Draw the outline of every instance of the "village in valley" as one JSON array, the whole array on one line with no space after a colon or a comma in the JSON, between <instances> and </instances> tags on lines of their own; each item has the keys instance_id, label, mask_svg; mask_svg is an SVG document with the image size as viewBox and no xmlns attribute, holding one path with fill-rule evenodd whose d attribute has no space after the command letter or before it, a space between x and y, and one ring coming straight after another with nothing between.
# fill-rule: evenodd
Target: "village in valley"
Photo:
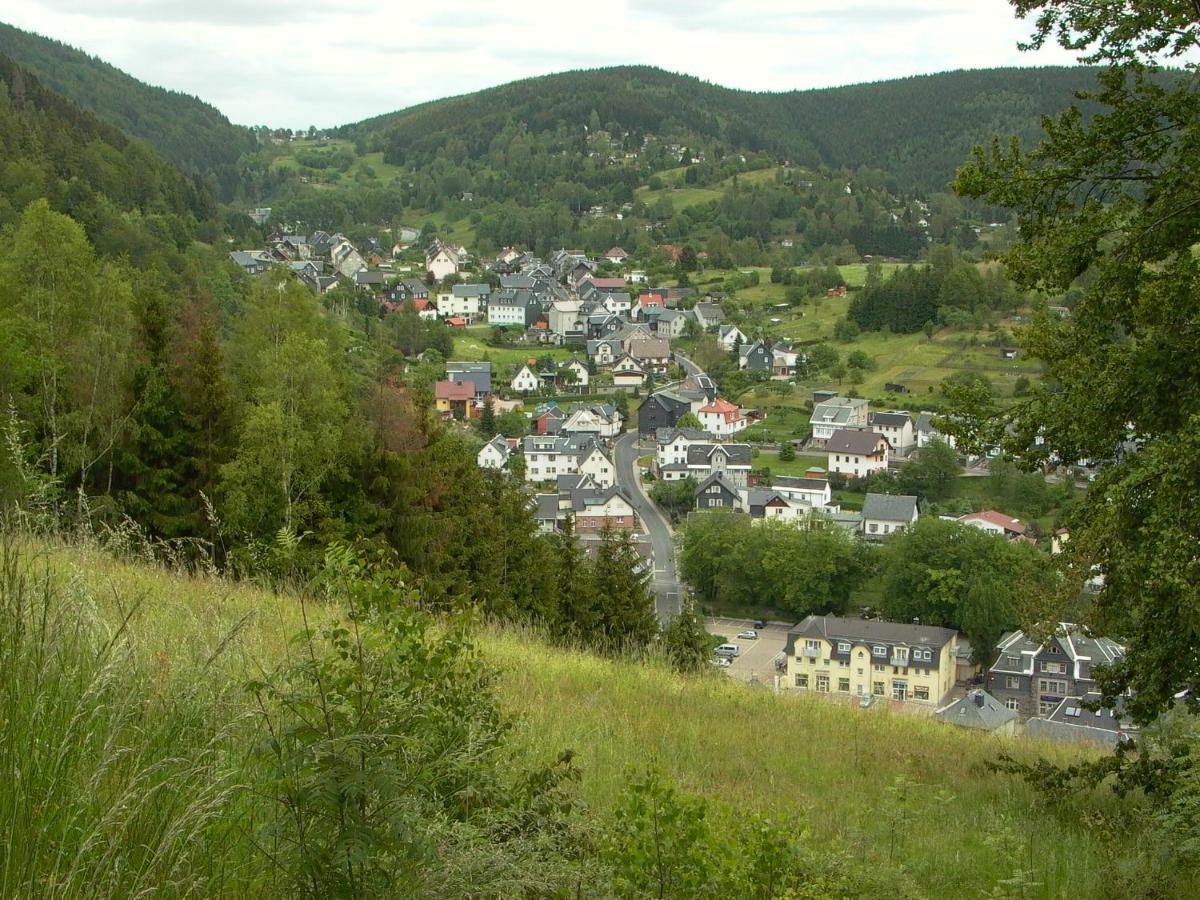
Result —
<instances>
[{"instance_id":1,"label":"village in valley","mask_svg":"<svg viewBox=\"0 0 1200 900\"><path fill-rule=\"evenodd\" d=\"M686 607L690 591L677 569L680 534L690 517L726 511L772 527L837 528L876 550L929 515L977 529L998 541L1039 545L1048 554L1060 552L1070 535L1046 516L1031 521L981 504L986 494L950 513L912 494L870 489L936 449L958 459L958 481L984 484L1000 450L962 454L935 409L876 408L855 389L813 388L804 399L800 426L793 426L794 410L741 404L690 356L701 346L726 358L720 369L737 380L739 397L762 398L771 387L794 392L813 376L812 341L788 339L782 318L770 317L767 329L726 312L729 293L651 274L619 245L598 257L563 249L545 258L513 247L481 260L462 245L435 238L424 244L417 229L402 229L388 242L372 239L360 248L341 234L273 232L264 248L231 252L230 259L252 277L282 266L318 295L338 290L389 314L411 315L448 330L454 344L432 384L432 415L480 439L477 465L523 482L540 532L574 536L593 555L605 534L623 532L637 549L664 624ZM1122 658L1121 645L1067 622L1036 638L1017 629L1005 632L995 647L976 649L953 628L884 619L866 603L859 617L810 614L798 623L713 614L706 621L717 645L711 663L736 678L780 692L811 692L864 709L880 705L974 729L1114 746L1133 727L1121 709L1092 709L1099 695L1089 670ZM1094 470L1074 468L1045 473L1065 490L1094 476ZM846 302L849 286L843 280L822 289L829 303ZM889 399L906 399L906 384L886 383ZM1001 345L1000 364L1011 366L1017 352ZM781 437L772 425L787 417L791 433ZM678 264L681 248L665 247L667 259ZM254 210L251 215L265 225L271 210ZM798 312L778 309L794 323Z\"/></svg>"}]
</instances>

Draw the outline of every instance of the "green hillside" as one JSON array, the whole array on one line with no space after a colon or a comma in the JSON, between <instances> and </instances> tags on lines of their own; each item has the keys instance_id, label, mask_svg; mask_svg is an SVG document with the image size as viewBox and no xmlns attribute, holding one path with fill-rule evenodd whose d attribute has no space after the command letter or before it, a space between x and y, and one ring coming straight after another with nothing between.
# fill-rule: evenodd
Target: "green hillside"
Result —
<instances>
[{"instance_id":1,"label":"green hillside","mask_svg":"<svg viewBox=\"0 0 1200 900\"><path fill-rule=\"evenodd\" d=\"M1129 897L1145 883L1136 800L1081 796L1070 809L1053 807L1033 787L985 768L1002 751L1064 763L1087 757L1081 750L986 737L912 718L756 691L719 676L679 677L658 663L617 662L549 646L525 631L473 629L480 652L441 643L446 627L385 645L406 663L386 677L407 684L445 662L450 683L404 694L400 709L420 709L426 695L442 704L435 722L408 721L413 730L451 727L462 708L496 697L498 748L447 747L437 759L415 744L408 749L411 770L371 772L384 784L399 776L413 793L392 800L425 811L427 821L408 820L404 840L422 848L406 897L630 896L605 848L621 838L631 773L653 766L687 795L708 799L707 828L736 830L762 815L790 820L800 856L790 897L889 896ZM0 776L29 773L0 803L0 884L14 897L30 884L54 884L59 894L129 895L152 886L160 896L278 896L287 890L289 853L270 801L289 784L337 777L337 745L315 741L311 763L276 773L272 759L280 746L258 704L276 702L264 685L290 685L289 702L299 703L306 671L343 696L332 708L334 718L352 713L354 688L345 669L324 656L336 632L311 644L288 639L335 616L347 582L327 579L324 602L205 577L187 577L116 560L94 547L0 543L0 701L9 732L29 739L0 746ZM560 782L554 803L522 806L520 827L460 812L467 797L494 810L487 782L457 789L450 810L437 808L435 777L446 765L477 774L490 758L507 772L535 771L569 748L579 777ZM278 811L287 818L330 799L319 793ZM1179 880L1151 878L1160 897L1181 895ZM699 820L661 824L702 840ZM370 648L372 620L365 612L353 630ZM371 588L366 596L403 598L389 586ZM571 839L570 853L558 851L555 833ZM307 870L315 880L326 861L313 859ZM363 852L383 853L361 832ZM534 825L545 816L558 823L548 832ZM701 896L681 889L666 897ZM357 787L371 797L377 783ZM321 668L308 669L310 651ZM477 693L456 693L469 682Z\"/></svg>"},{"instance_id":2,"label":"green hillside","mask_svg":"<svg viewBox=\"0 0 1200 900\"><path fill-rule=\"evenodd\" d=\"M854 169L863 166L886 170L906 187L941 190L975 144L999 135L1016 134L1030 140L1040 133L1040 116L1056 113L1074 101L1074 92L1094 86L1094 71L1082 67L1012 68L953 72L819 90L761 93L734 90L652 67L632 66L570 72L529 79L459 97L428 103L347 127L347 133L378 135L390 162L430 160L441 151L462 144L468 157L481 158L506 129L517 127L536 135L587 123L593 111L606 129L720 142L732 150L763 151L804 165Z\"/></svg>"},{"instance_id":3,"label":"green hillside","mask_svg":"<svg viewBox=\"0 0 1200 900\"><path fill-rule=\"evenodd\" d=\"M106 62L60 42L0 22L0 51L36 75L44 85L123 131L148 143L166 159L186 170L215 178L225 193L237 180L236 163L242 154L253 151L257 143L249 130L232 124L218 109L194 96L145 84Z\"/></svg>"}]
</instances>

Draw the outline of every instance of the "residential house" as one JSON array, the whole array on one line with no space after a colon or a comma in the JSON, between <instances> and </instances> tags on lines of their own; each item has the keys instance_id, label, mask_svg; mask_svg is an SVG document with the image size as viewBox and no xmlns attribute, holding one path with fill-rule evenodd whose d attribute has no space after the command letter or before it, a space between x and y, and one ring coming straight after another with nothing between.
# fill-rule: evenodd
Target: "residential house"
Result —
<instances>
[{"instance_id":1,"label":"residential house","mask_svg":"<svg viewBox=\"0 0 1200 900\"><path fill-rule=\"evenodd\" d=\"M542 310L541 305L531 291L523 289L519 290L503 289L491 295L488 302L487 311L489 325L510 325L526 329L533 326Z\"/></svg>"},{"instance_id":2,"label":"residential house","mask_svg":"<svg viewBox=\"0 0 1200 900\"><path fill-rule=\"evenodd\" d=\"M773 379L787 380L795 376L802 354L793 350L777 347L772 347L771 374Z\"/></svg>"},{"instance_id":3,"label":"residential house","mask_svg":"<svg viewBox=\"0 0 1200 900\"><path fill-rule=\"evenodd\" d=\"M607 529L631 532L638 531L639 525L638 518L628 498L620 488L600 485L591 476L584 474L560 475L556 481L557 493L537 495L537 517L540 530L546 532L565 531L569 520L573 533L580 535L596 535Z\"/></svg>"},{"instance_id":4,"label":"residential house","mask_svg":"<svg viewBox=\"0 0 1200 900\"><path fill-rule=\"evenodd\" d=\"M695 443L688 447L686 459L682 464L672 463L659 468L660 476L665 480L682 480L689 477L699 483L715 473L721 473L729 481L740 489L746 487L751 466L751 448L744 444L709 444Z\"/></svg>"},{"instance_id":5,"label":"residential house","mask_svg":"<svg viewBox=\"0 0 1200 900\"><path fill-rule=\"evenodd\" d=\"M749 343L748 339L740 330L736 325L730 324L719 326L717 340L720 347L727 352L732 352L735 347L743 346Z\"/></svg>"},{"instance_id":6,"label":"residential house","mask_svg":"<svg viewBox=\"0 0 1200 900\"><path fill-rule=\"evenodd\" d=\"M613 363L611 370L614 387L628 392L636 390L644 385L646 377L646 372L637 361L627 355L623 355Z\"/></svg>"},{"instance_id":7,"label":"residential house","mask_svg":"<svg viewBox=\"0 0 1200 900\"><path fill-rule=\"evenodd\" d=\"M771 348L762 340L757 340L752 343L742 345L739 350L739 369L755 372L761 372L770 373L772 369L773 355Z\"/></svg>"},{"instance_id":8,"label":"residential house","mask_svg":"<svg viewBox=\"0 0 1200 900\"><path fill-rule=\"evenodd\" d=\"M664 296L660 293L646 292L640 294L633 309L633 314L636 319L652 321L666 309Z\"/></svg>"},{"instance_id":9,"label":"residential house","mask_svg":"<svg viewBox=\"0 0 1200 900\"><path fill-rule=\"evenodd\" d=\"M502 435L497 435L480 449L477 455L477 465L481 468L501 470L508 464L512 450L506 438Z\"/></svg>"},{"instance_id":10,"label":"residential house","mask_svg":"<svg viewBox=\"0 0 1200 900\"><path fill-rule=\"evenodd\" d=\"M674 339L683 337L687 332L688 323L696 321L694 315L689 310L678 310L666 309L656 319L656 333Z\"/></svg>"},{"instance_id":11,"label":"residential house","mask_svg":"<svg viewBox=\"0 0 1200 900\"><path fill-rule=\"evenodd\" d=\"M552 402L548 407L539 409L534 413L532 433L539 435L557 435L567 416L565 411Z\"/></svg>"},{"instance_id":12,"label":"residential house","mask_svg":"<svg viewBox=\"0 0 1200 900\"><path fill-rule=\"evenodd\" d=\"M473 362L451 361L446 363L447 378L452 381L471 383L474 387L476 399L485 397L492 392L491 362Z\"/></svg>"},{"instance_id":13,"label":"residential house","mask_svg":"<svg viewBox=\"0 0 1200 900\"><path fill-rule=\"evenodd\" d=\"M240 267L247 274L253 276L265 273L274 262L273 257L266 250L242 250L229 252L229 259Z\"/></svg>"},{"instance_id":14,"label":"residential house","mask_svg":"<svg viewBox=\"0 0 1200 900\"><path fill-rule=\"evenodd\" d=\"M656 436L656 465L660 468L675 464L686 464L688 448L694 444L711 444L714 438L710 433L694 429L668 427L657 430Z\"/></svg>"},{"instance_id":15,"label":"residential house","mask_svg":"<svg viewBox=\"0 0 1200 900\"><path fill-rule=\"evenodd\" d=\"M776 476L771 486L773 490L790 500L802 502L816 510L832 510L837 509L833 502L831 486L827 480L807 477Z\"/></svg>"},{"instance_id":16,"label":"residential house","mask_svg":"<svg viewBox=\"0 0 1200 900\"><path fill-rule=\"evenodd\" d=\"M644 369L662 374L666 372L671 362L670 341L666 338L636 335L626 341L624 347L626 353L631 357Z\"/></svg>"},{"instance_id":17,"label":"residential house","mask_svg":"<svg viewBox=\"0 0 1200 900\"><path fill-rule=\"evenodd\" d=\"M869 405L864 399L835 396L815 403L810 420L813 446L824 447L835 431L850 429L865 429L867 425Z\"/></svg>"},{"instance_id":18,"label":"residential house","mask_svg":"<svg viewBox=\"0 0 1200 900\"><path fill-rule=\"evenodd\" d=\"M572 300L554 301L550 306L548 312L548 321L550 331L565 338L581 339L585 336L586 328L580 302Z\"/></svg>"},{"instance_id":19,"label":"residential house","mask_svg":"<svg viewBox=\"0 0 1200 900\"><path fill-rule=\"evenodd\" d=\"M523 393L528 393L537 390L540 384L539 378L535 375L528 365L523 365L518 371L511 381L510 386L512 390Z\"/></svg>"},{"instance_id":20,"label":"residential house","mask_svg":"<svg viewBox=\"0 0 1200 900\"><path fill-rule=\"evenodd\" d=\"M614 265L623 265L630 255L619 246L614 246L603 255L606 260Z\"/></svg>"},{"instance_id":21,"label":"residential house","mask_svg":"<svg viewBox=\"0 0 1200 900\"><path fill-rule=\"evenodd\" d=\"M997 646L997 658L986 674L988 691L1024 718L1050 715L1065 699L1083 697L1095 691L1093 668L1098 665L1111 665L1124 657L1124 648L1113 640L1088 634L1079 625L1059 622L1052 634L1044 639L1033 637L1020 630L1003 634Z\"/></svg>"},{"instance_id":22,"label":"residential house","mask_svg":"<svg viewBox=\"0 0 1200 900\"><path fill-rule=\"evenodd\" d=\"M717 509L739 509L741 505L741 494L736 484L731 481L721 472L715 472L698 484L694 491L695 506L696 510Z\"/></svg>"},{"instance_id":23,"label":"residential house","mask_svg":"<svg viewBox=\"0 0 1200 900\"><path fill-rule=\"evenodd\" d=\"M338 240L330 247L330 257L333 270L346 279L354 279L357 273L367 268L366 263L356 248L343 237L339 236Z\"/></svg>"},{"instance_id":24,"label":"residential house","mask_svg":"<svg viewBox=\"0 0 1200 900\"><path fill-rule=\"evenodd\" d=\"M811 512L811 507L802 500L789 497L772 488L750 488L745 493L745 507L752 520L772 520L791 522L806 518Z\"/></svg>"},{"instance_id":25,"label":"residential house","mask_svg":"<svg viewBox=\"0 0 1200 900\"><path fill-rule=\"evenodd\" d=\"M952 448L956 446L954 435L947 435L940 432L933 424L934 413L922 412L918 416L914 428L915 443L918 449L926 447L932 440L937 439L947 443Z\"/></svg>"},{"instance_id":26,"label":"residential house","mask_svg":"<svg viewBox=\"0 0 1200 900\"><path fill-rule=\"evenodd\" d=\"M598 301L608 292L624 292L628 286L624 278L602 278L594 275L590 275L581 280L577 287L577 292L580 299L587 301Z\"/></svg>"},{"instance_id":27,"label":"residential house","mask_svg":"<svg viewBox=\"0 0 1200 900\"><path fill-rule=\"evenodd\" d=\"M451 291L439 294L437 300L438 314L443 317L458 316L473 322L481 318L486 312L488 299L491 292L491 286L483 282L482 284L461 284L452 286Z\"/></svg>"},{"instance_id":28,"label":"residential house","mask_svg":"<svg viewBox=\"0 0 1200 900\"><path fill-rule=\"evenodd\" d=\"M633 305L633 301L631 295L626 292L610 292L601 295L600 300L605 310L615 315L626 317L629 315Z\"/></svg>"},{"instance_id":29,"label":"residential house","mask_svg":"<svg viewBox=\"0 0 1200 900\"><path fill-rule=\"evenodd\" d=\"M916 446L915 436L912 419L907 411L890 411L886 412L872 412L868 414L868 427L875 432L883 435L888 441L893 453L899 456L903 456Z\"/></svg>"},{"instance_id":30,"label":"residential house","mask_svg":"<svg viewBox=\"0 0 1200 900\"><path fill-rule=\"evenodd\" d=\"M531 435L524 438L523 449L526 459L526 480L533 482L548 481L565 474L587 474L592 476L600 487L609 487L615 482L615 469L612 462L591 435Z\"/></svg>"},{"instance_id":31,"label":"residential house","mask_svg":"<svg viewBox=\"0 0 1200 900\"><path fill-rule=\"evenodd\" d=\"M600 438L613 439L621 433L622 417L612 404L589 404L574 407L568 414L560 429L560 434L590 434Z\"/></svg>"},{"instance_id":32,"label":"residential house","mask_svg":"<svg viewBox=\"0 0 1200 900\"><path fill-rule=\"evenodd\" d=\"M886 471L888 467L889 445L885 438L875 432L863 431L836 430L826 443L826 451L828 458L827 468L829 472L842 474L860 479L875 471Z\"/></svg>"},{"instance_id":33,"label":"residential house","mask_svg":"<svg viewBox=\"0 0 1200 900\"><path fill-rule=\"evenodd\" d=\"M697 302L692 311L700 328L706 331L716 329L724 322L725 314L719 305L709 302ZM727 349L732 349L732 344Z\"/></svg>"},{"instance_id":34,"label":"residential house","mask_svg":"<svg viewBox=\"0 0 1200 900\"><path fill-rule=\"evenodd\" d=\"M1101 695L1097 691L1078 697L1068 697L1059 702L1052 710L1042 716L1031 718L1028 722L1028 734L1038 739L1080 744L1091 744L1113 749L1125 739L1136 736L1138 730L1121 707L1100 707Z\"/></svg>"},{"instance_id":35,"label":"residential house","mask_svg":"<svg viewBox=\"0 0 1200 900\"><path fill-rule=\"evenodd\" d=\"M935 713L935 718L944 723L991 733L1011 736L1015 734L1018 720L1017 713L982 689L973 689L967 695L956 700Z\"/></svg>"},{"instance_id":36,"label":"residential house","mask_svg":"<svg viewBox=\"0 0 1200 900\"><path fill-rule=\"evenodd\" d=\"M958 518L958 522L1013 540L1024 537L1027 526L1019 520L993 510L988 510L964 515Z\"/></svg>"},{"instance_id":37,"label":"residential house","mask_svg":"<svg viewBox=\"0 0 1200 900\"><path fill-rule=\"evenodd\" d=\"M712 434L718 439L727 438L746 428L748 423L738 406L724 399L719 398L710 402L701 408L697 414L703 428Z\"/></svg>"},{"instance_id":38,"label":"residential house","mask_svg":"<svg viewBox=\"0 0 1200 900\"><path fill-rule=\"evenodd\" d=\"M955 651L959 633L950 629L920 624L903 624L871 619L810 615L789 632L785 649L787 664L786 686L793 689L869 701L887 700L938 707L955 684Z\"/></svg>"},{"instance_id":39,"label":"residential house","mask_svg":"<svg viewBox=\"0 0 1200 900\"><path fill-rule=\"evenodd\" d=\"M460 381L440 380L435 383L435 409L445 417L464 418L474 418L475 385L468 381Z\"/></svg>"},{"instance_id":40,"label":"residential house","mask_svg":"<svg viewBox=\"0 0 1200 900\"><path fill-rule=\"evenodd\" d=\"M907 495L892 495L872 493L868 492L865 496L862 511L862 526L864 538L879 539L911 528L918 519L917 497Z\"/></svg>"},{"instance_id":41,"label":"residential house","mask_svg":"<svg viewBox=\"0 0 1200 900\"><path fill-rule=\"evenodd\" d=\"M644 436L654 436L661 428L673 428L681 417L692 410L692 403L691 399L669 390L662 390L648 396L638 409L638 432Z\"/></svg>"},{"instance_id":42,"label":"residential house","mask_svg":"<svg viewBox=\"0 0 1200 900\"><path fill-rule=\"evenodd\" d=\"M426 251L426 270L435 281L440 282L450 275L459 273L461 266L461 259L457 250L436 240Z\"/></svg>"},{"instance_id":43,"label":"residential house","mask_svg":"<svg viewBox=\"0 0 1200 900\"><path fill-rule=\"evenodd\" d=\"M623 319L618 315L603 311L589 314L585 322L586 336L589 342L602 339L620 331L625 324Z\"/></svg>"},{"instance_id":44,"label":"residential house","mask_svg":"<svg viewBox=\"0 0 1200 900\"><path fill-rule=\"evenodd\" d=\"M618 359L625 355L621 339L614 337L596 339L587 341L586 346L587 356L599 366L607 366L612 364Z\"/></svg>"},{"instance_id":45,"label":"residential house","mask_svg":"<svg viewBox=\"0 0 1200 900\"><path fill-rule=\"evenodd\" d=\"M360 270L353 275L353 280L356 287L364 288L377 293L381 293L389 276L385 272L374 270Z\"/></svg>"}]
</instances>

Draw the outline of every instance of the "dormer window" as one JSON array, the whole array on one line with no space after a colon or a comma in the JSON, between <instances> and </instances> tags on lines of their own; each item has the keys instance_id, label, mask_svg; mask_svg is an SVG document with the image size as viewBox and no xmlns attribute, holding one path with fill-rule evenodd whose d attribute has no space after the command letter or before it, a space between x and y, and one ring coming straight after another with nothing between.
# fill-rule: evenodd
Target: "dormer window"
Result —
<instances>
[{"instance_id":1,"label":"dormer window","mask_svg":"<svg viewBox=\"0 0 1200 900\"><path fill-rule=\"evenodd\" d=\"M877 645L872 648L873 656L880 657L887 657L887 647Z\"/></svg>"},{"instance_id":2,"label":"dormer window","mask_svg":"<svg viewBox=\"0 0 1200 900\"><path fill-rule=\"evenodd\" d=\"M838 643L838 652L843 653L850 653L850 643L842 641Z\"/></svg>"}]
</instances>

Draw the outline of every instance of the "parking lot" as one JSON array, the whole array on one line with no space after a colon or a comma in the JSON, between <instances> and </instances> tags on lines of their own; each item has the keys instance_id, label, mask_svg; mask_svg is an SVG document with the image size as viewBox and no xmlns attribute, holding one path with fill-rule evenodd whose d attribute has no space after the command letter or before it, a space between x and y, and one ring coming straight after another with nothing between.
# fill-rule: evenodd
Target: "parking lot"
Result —
<instances>
[{"instance_id":1,"label":"parking lot","mask_svg":"<svg viewBox=\"0 0 1200 900\"><path fill-rule=\"evenodd\" d=\"M775 674L775 660L783 654L790 625L782 623L768 623L764 628L754 629L753 620L725 618L707 618L704 623L709 633L721 637L724 642L735 643L740 647L740 653L724 671L731 677L746 681L756 680L764 684L770 685ZM737 639L736 634L747 629L758 630L758 640Z\"/></svg>"}]
</instances>

